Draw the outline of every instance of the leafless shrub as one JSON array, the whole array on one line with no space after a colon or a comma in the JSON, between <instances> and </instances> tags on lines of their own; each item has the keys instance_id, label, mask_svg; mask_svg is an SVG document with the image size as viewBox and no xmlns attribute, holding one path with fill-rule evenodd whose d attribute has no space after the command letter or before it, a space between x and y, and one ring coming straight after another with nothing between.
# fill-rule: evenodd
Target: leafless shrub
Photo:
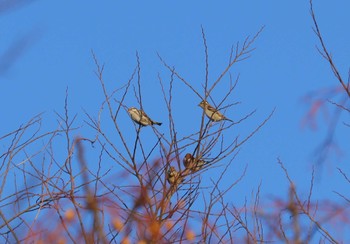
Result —
<instances>
[{"instance_id":1,"label":"leafless shrub","mask_svg":"<svg viewBox=\"0 0 350 244\"><path fill-rule=\"evenodd\" d=\"M206 36L202 27L202 37L205 56L205 81L199 84L190 82L158 53L159 60L166 73L158 76L168 120L159 128L144 114L137 112L127 126L125 122L131 104L143 111L147 111L143 89L141 62L140 56L136 52L136 66L126 81L115 88L113 83L104 79L104 68L93 51L92 56L96 66L95 73L104 97L99 110L95 115L86 112L83 125L89 128L85 132L77 121L77 115L71 115L69 109L68 88L66 94L63 114L56 112L58 127L50 131L43 131L43 114L36 116L13 131L0 137L0 143L7 146L0 155L1 186L0 191L0 233L3 242L14 242L131 243L230 243L234 242L261 243L276 241L291 243L308 243L313 241L339 243L338 238L332 228L335 223L349 223L349 214L345 206L349 201L347 196L336 192L346 204L340 204L329 201L315 202L312 197L314 186L314 172L312 172L308 197L302 197L282 161L278 160L289 184L287 198L277 197L268 202L261 198L261 185L245 201L240 207L229 197L229 193L246 175L247 167L229 184L224 184L223 180L228 177L241 147L257 133L273 115L273 111L245 136L235 130L236 126L254 118L255 110L246 112L241 118L226 118L217 113L205 111L205 104L201 117L196 119L198 126L188 134L182 134L178 121L185 118L177 118L174 112L176 108L174 86L178 83L198 97L199 102L206 101L223 114L239 103L231 97L240 77L233 78L229 71L236 63L248 59L253 51L253 44L264 28L232 48L229 54L229 62L214 81L209 80L209 54ZM323 56L330 63L332 70L348 95L348 84L343 83L323 42L310 2L312 17L315 22L315 31L321 42ZM202 175L215 170L221 170L218 178L204 182ZM213 92L219 84L227 87L226 92L214 97ZM346 173L339 168L340 175L349 183ZM148 128L142 126L141 120L146 118ZM344 104L335 103L340 108L347 110Z\"/></svg>"},{"instance_id":2,"label":"leafless shrub","mask_svg":"<svg viewBox=\"0 0 350 244\"><path fill-rule=\"evenodd\" d=\"M211 84L207 74L202 91L185 79L158 54L160 60L169 73L168 81L159 75L159 81L167 110L169 123L165 127L165 131L150 125L152 133L144 137L145 128L130 121L127 131L120 122L127 112L126 98L132 96L140 109L145 111L141 75L141 65L138 52L136 56L136 67L125 84L110 92L104 79L104 65L100 64L94 52L92 54L96 67L96 75L105 98L96 117L86 112L86 123L92 130L92 137L76 136L80 128L75 126L76 116L70 116L67 91L63 114L56 113L58 120L58 128L50 132L42 133L40 129L41 117L37 116L17 130L2 137L1 140L4 144L6 139L10 141L9 148L2 156L3 161L1 169L3 175L2 190L6 188L5 184L10 182L8 175L14 171L13 181L23 183L24 187L17 186L13 192L4 196L1 201L3 208L9 208L15 203L16 213L11 216L1 212L3 236L4 240L48 241L57 240L76 242L122 242L142 240L146 242L180 242L184 241L225 242L232 240L236 231L241 224L237 219L235 208L228 203L224 196L244 177L246 171L230 185L223 187L221 182L239 151L240 147L256 133L271 117L272 113L245 137L232 135L233 127L252 117L256 111L249 112L241 118L234 121L223 121L215 122L205 117L205 110L198 120L199 124L198 129L185 136L178 137L178 127L174 118L173 110L177 105L173 103L173 82L181 82L202 100L209 101L218 110L225 111L238 102L226 104L239 79L233 80L230 74L228 78L228 90L218 101L210 95L218 84L227 82L227 75L234 64L248 58L253 50L252 45L262 30L257 34L232 48L228 64L216 80ZM225 162L225 166L218 180L203 184L199 175L214 168L220 162ZM208 51L204 29L202 29L207 73L209 72ZM15 163L20 154L26 156L24 161ZM61 147L58 155L56 142L66 146L65 150ZM44 145L33 154L31 147L37 148L39 143ZM203 208L194 207L199 201L204 202ZM90 157L89 151L97 151L99 155ZM18 235L19 227L26 236ZM135 129L130 132L130 125ZM19 172L22 176L20 181Z\"/></svg>"}]
</instances>

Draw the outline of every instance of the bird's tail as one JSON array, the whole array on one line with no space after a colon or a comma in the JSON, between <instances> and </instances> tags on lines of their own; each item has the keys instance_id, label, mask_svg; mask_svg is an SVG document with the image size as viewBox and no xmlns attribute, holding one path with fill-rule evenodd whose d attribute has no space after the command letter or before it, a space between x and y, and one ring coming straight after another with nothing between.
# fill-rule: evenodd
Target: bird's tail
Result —
<instances>
[{"instance_id":1,"label":"bird's tail","mask_svg":"<svg viewBox=\"0 0 350 244\"><path fill-rule=\"evenodd\" d=\"M161 122L152 121L152 125L155 124L159 126L163 125L162 124Z\"/></svg>"},{"instance_id":2,"label":"bird's tail","mask_svg":"<svg viewBox=\"0 0 350 244\"><path fill-rule=\"evenodd\" d=\"M229 121L233 123L234 123L234 121L225 117L225 120Z\"/></svg>"}]
</instances>

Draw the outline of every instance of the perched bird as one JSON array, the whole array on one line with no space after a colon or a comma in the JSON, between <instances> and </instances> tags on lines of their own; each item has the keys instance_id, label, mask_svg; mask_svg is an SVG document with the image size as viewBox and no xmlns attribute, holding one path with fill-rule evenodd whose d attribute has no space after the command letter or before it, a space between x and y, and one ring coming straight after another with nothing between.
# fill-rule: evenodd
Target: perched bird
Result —
<instances>
[{"instance_id":1,"label":"perched bird","mask_svg":"<svg viewBox=\"0 0 350 244\"><path fill-rule=\"evenodd\" d=\"M134 121L139 124L143 126L152 125L154 125L155 124L160 126L162 123L154 121L151 119L149 117L143 110L140 110L134 107L132 107L128 109L128 112L132 119Z\"/></svg>"},{"instance_id":2,"label":"perched bird","mask_svg":"<svg viewBox=\"0 0 350 244\"><path fill-rule=\"evenodd\" d=\"M203 168L204 165L208 163L207 162L201 159L200 159L196 161L195 167L192 168L192 172L196 172Z\"/></svg>"},{"instance_id":3,"label":"perched bird","mask_svg":"<svg viewBox=\"0 0 350 244\"><path fill-rule=\"evenodd\" d=\"M195 162L194 162L195 160L193 156L191 155L193 154L187 153L183 159L183 165L184 165L186 169L191 169L195 166Z\"/></svg>"},{"instance_id":4,"label":"perched bird","mask_svg":"<svg viewBox=\"0 0 350 244\"><path fill-rule=\"evenodd\" d=\"M233 121L227 118L216 109L210 105L207 101L203 100L198 106L199 106L204 109L205 113L209 119L215 122L221 121L223 120L227 120L233 122Z\"/></svg>"},{"instance_id":5,"label":"perched bird","mask_svg":"<svg viewBox=\"0 0 350 244\"><path fill-rule=\"evenodd\" d=\"M195 159L190 153L187 153L184 158L183 161L183 163L186 169L190 169L193 173L198 171L208 162L206 162L203 160L202 159L196 160Z\"/></svg>"},{"instance_id":6,"label":"perched bird","mask_svg":"<svg viewBox=\"0 0 350 244\"><path fill-rule=\"evenodd\" d=\"M182 181L183 183L183 179L180 174L180 173L176 171L175 167L171 166L167 172L167 181L168 181L170 185L179 185Z\"/></svg>"}]
</instances>

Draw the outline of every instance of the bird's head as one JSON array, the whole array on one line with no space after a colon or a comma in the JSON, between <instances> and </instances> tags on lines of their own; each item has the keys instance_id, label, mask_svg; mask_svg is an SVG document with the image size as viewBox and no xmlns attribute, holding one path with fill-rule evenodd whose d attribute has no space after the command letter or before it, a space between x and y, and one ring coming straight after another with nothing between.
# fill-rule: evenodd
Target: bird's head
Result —
<instances>
[{"instance_id":1,"label":"bird's head","mask_svg":"<svg viewBox=\"0 0 350 244\"><path fill-rule=\"evenodd\" d=\"M202 100L202 102L197 105L201 107L201 108L205 108L208 104L208 102L204 100Z\"/></svg>"}]
</instances>

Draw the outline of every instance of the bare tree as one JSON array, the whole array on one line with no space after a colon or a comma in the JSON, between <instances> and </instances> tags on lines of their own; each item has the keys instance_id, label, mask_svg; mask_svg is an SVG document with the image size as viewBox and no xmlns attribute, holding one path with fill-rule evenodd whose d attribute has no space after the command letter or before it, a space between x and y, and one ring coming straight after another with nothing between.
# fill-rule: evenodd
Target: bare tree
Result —
<instances>
[{"instance_id":1,"label":"bare tree","mask_svg":"<svg viewBox=\"0 0 350 244\"><path fill-rule=\"evenodd\" d=\"M215 79L210 80L209 49L204 29L201 28L204 55L204 81L195 83L187 79L182 72L158 53L159 63L163 71L158 77L163 105L166 109L167 121L158 121L157 114L148 114L147 99L144 87L140 54L136 53L136 65L124 82L105 80L105 65L100 62L96 54L92 50L92 58L96 67L95 73L104 98L96 114L84 112L83 121L79 122L80 114L71 114L69 106L69 94L67 89L62 113L56 111L57 127L47 131L43 129L44 114L37 115L11 132L0 137L0 142L5 149L0 153L0 190L0 230L2 242L147 243L228 243L237 242L252 243L279 242L296 243L323 242L338 243L340 239L334 228L334 223L349 223L348 200L346 195L336 191L343 203L338 203L328 200L318 202L313 200L314 182L314 171L311 172L306 196L293 180L281 159L277 160L289 185L286 196L262 199L261 192L262 183L246 199L242 207L230 198L230 192L246 176L247 166L233 179L230 172L236 166L238 153L243 145L249 140L266 124L273 114L274 110L245 135L236 129L239 124L245 125L248 120L254 120L255 110L247 111L239 118L229 118L228 113L241 101L235 101L232 95L240 78L230 73L231 68L237 63L248 59L254 50L253 45L263 30L233 46L228 53L228 62ZM178 118L175 86L180 86L198 99L198 104L203 110L201 116L193 119L197 126L188 133L184 133L179 121L188 119L184 117ZM311 14L315 27L315 32L321 44L320 52L330 65L332 71L347 97L349 94L349 81L345 82L340 75L325 45L310 0ZM204 182L204 175L216 171L220 172L217 178ZM341 111L348 111L345 104L332 102ZM349 183L348 175L340 168L339 174ZM219 86L226 87L226 93L215 93ZM224 178L231 178L231 184L223 184Z\"/></svg>"},{"instance_id":2,"label":"bare tree","mask_svg":"<svg viewBox=\"0 0 350 244\"><path fill-rule=\"evenodd\" d=\"M9 148L1 157L3 161L1 170L3 175L2 191L10 181L8 177L13 171L15 186L19 181L25 185L21 188L17 186L12 193L3 193L1 203L3 207L10 208L16 202L16 212L11 215L1 214L3 221L2 230L6 230L2 235L5 241L40 240L47 241L60 239L75 242L114 242L142 240L146 242L181 242L185 240L211 242L226 242L232 240L238 228L240 216L225 198L226 194L244 177L245 171L230 185L222 187L221 182L239 151L240 147L256 133L269 119L273 112L245 137L234 132L235 125L243 123L254 115L255 110L233 121L222 114L236 104L230 97L240 77L234 80L229 71L233 65L248 58L253 50L252 45L263 29L259 30L253 37L247 37L241 46L237 43L231 50L228 64L213 83L208 79L209 67L209 57L206 36L202 27L206 78L200 89L182 77L180 72L171 66L158 54L159 59L170 75L166 79L159 74L158 78L168 115L168 124L164 124L160 131L146 114L140 111L145 111L140 56L136 53L136 66L126 83L110 92L104 79L104 65L100 64L94 52L92 54L96 67L96 75L105 98L96 116L86 113L86 123L91 129L91 136L77 136L81 126L75 126L77 115L70 116L67 91L63 114L57 113L58 128L45 133L41 132L41 115L34 118L17 130L2 137L3 144L7 138L10 142ZM198 121L198 128L189 134L179 137L179 129L173 111L177 106L173 101L173 87L175 82L184 83L184 89L190 89L202 102L203 112ZM220 178L204 185L201 181L201 174L214 168L225 161ZM218 84L225 84L229 89L219 98L214 98L211 94ZM132 111L136 113L129 125L134 124L134 131L131 135L129 130L125 130L125 116ZM130 109L126 104L126 99L134 100L135 111ZM150 127L152 133L144 137L145 130L144 125ZM44 145L39 150L31 154L31 147L37 148L39 143ZM90 157L89 151L97 151L99 157ZM249 239L256 241L256 232L249 234ZM15 163L20 155L26 157L23 162ZM55 146L56 142L66 146L65 154L62 146ZM204 202L203 208L197 208L198 202ZM19 230L27 235L18 236ZM106 163L114 167L105 167ZM147 120L141 123L142 118Z\"/></svg>"}]
</instances>

